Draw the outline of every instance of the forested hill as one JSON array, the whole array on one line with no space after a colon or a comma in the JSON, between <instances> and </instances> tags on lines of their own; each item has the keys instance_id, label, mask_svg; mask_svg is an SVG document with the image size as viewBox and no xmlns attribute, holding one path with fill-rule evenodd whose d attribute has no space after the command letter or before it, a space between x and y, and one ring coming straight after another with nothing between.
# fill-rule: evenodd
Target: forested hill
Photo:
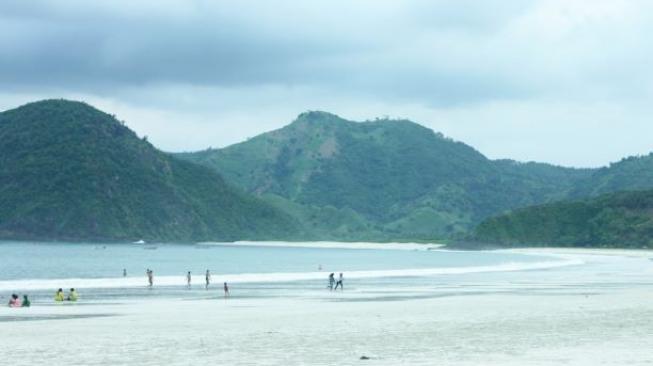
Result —
<instances>
[{"instance_id":1,"label":"forested hill","mask_svg":"<svg viewBox=\"0 0 653 366\"><path fill-rule=\"evenodd\" d=\"M481 222L473 237L508 245L525 242L554 244L605 245L623 235L634 245L647 245L647 207L637 209L634 199L646 200L650 192L622 193L581 201L545 204L572 198L577 199L625 189L653 189L653 155L629 158L602 169L572 169L537 163L520 163L508 160L490 160L472 148L410 121L382 119L355 123L325 112L305 112L288 126L223 149L173 155L159 151L112 116L83 103L49 99L0 113L0 239L14 238L23 239L127 241L139 239L169 241L228 240L431 240L466 237Z\"/></svg>"},{"instance_id":2,"label":"forested hill","mask_svg":"<svg viewBox=\"0 0 653 366\"><path fill-rule=\"evenodd\" d=\"M480 244L498 244L504 246L552 246L614 247L653 248L653 190L647 190L607 194L589 199L556 203L520 209L513 212L486 220L477 227L471 239Z\"/></svg>"},{"instance_id":3,"label":"forested hill","mask_svg":"<svg viewBox=\"0 0 653 366\"><path fill-rule=\"evenodd\" d=\"M639 190L644 190L653 188L653 153L643 156L635 156L625 158L618 162L613 163L608 166L596 170L589 176L579 182L569 196L573 198L596 196L603 194L620 191Z\"/></svg>"},{"instance_id":4,"label":"forested hill","mask_svg":"<svg viewBox=\"0 0 653 366\"><path fill-rule=\"evenodd\" d=\"M257 239L285 238L296 233L297 228L294 220L270 205L228 186L215 171L175 158L159 151L111 116L83 103L60 100L45 100L0 113L0 238L34 238L52 240L160 240L169 241Z\"/></svg>"},{"instance_id":5,"label":"forested hill","mask_svg":"<svg viewBox=\"0 0 653 366\"><path fill-rule=\"evenodd\" d=\"M179 155L185 159L202 164L219 172L228 180L264 198L293 215L321 239L427 239L451 237L463 233L485 218L512 208L553 201L565 197L578 181L587 177L592 171L571 169L536 163L520 163L504 160L493 162L468 145L452 140L410 121L384 119L365 122L351 122L326 112L305 112L288 126L222 149Z\"/></svg>"}]
</instances>

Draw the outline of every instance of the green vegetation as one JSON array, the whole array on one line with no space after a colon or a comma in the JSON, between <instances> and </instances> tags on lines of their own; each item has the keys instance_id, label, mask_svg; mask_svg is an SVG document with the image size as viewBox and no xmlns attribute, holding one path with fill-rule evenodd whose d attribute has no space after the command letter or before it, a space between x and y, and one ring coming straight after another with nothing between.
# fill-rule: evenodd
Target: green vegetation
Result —
<instances>
[{"instance_id":1,"label":"green vegetation","mask_svg":"<svg viewBox=\"0 0 653 366\"><path fill-rule=\"evenodd\" d=\"M295 220L266 203L227 185L217 173L203 167L175 158L157 150L114 118L83 103L60 100L47 100L26 105L0 114L0 234L2 238L62 240L96 240L109 241L145 239L149 241L220 240L286 238L297 233Z\"/></svg>"},{"instance_id":2,"label":"green vegetation","mask_svg":"<svg viewBox=\"0 0 653 366\"><path fill-rule=\"evenodd\" d=\"M598 169L590 176L579 182L573 191L571 192L570 197L577 198L596 196L603 194L621 191L644 190L653 188L653 153L645 156L630 157L625 158L618 162L610 164L610 166Z\"/></svg>"},{"instance_id":3,"label":"green vegetation","mask_svg":"<svg viewBox=\"0 0 653 366\"><path fill-rule=\"evenodd\" d=\"M144 239L149 241L252 240L326 240L409 241L473 239L472 247L480 242L509 245L651 246L650 191L600 195L621 190L653 189L653 155L629 158L602 169L572 169L537 163L520 163L508 160L491 160L465 144L450 139L410 121L382 119L357 123L323 112L306 112L288 126L223 149L172 155L157 150L110 115L78 102L47 100L0 113L0 238L30 239L126 241Z\"/></svg>"},{"instance_id":4,"label":"green vegetation","mask_svg":"<svg viewBox=\"0 0 653 366\"><path fill-rule=\"evenodd\" d=\"M326 112L308 112L302 114L290 125L226 148L178 155L183 158L212 168L234 184L271 202L300 221L312 238L346 240L394 240L443 239L462 235L483 219L506 210L563 198L577 183L591 174L591 170L580 170L535 163L520 163L506 160L492 161L467 145L446 138L410 121L385 119L360 123L348 121Z\"/></svg>"},{"instance_id":5,"label":"green vegetation","mask_svg":"<svg viewBox=\"0 0 653 366\"><path fill-rule=\"evenodd\" d=\"M612 247L653 248L653 190L605 194L595 198L566 202L561 202L515 210L514 212L485 220L475 230L472 239L479 243L499 244L503 246L552 246Z\"/></svg>"}]
</instances>

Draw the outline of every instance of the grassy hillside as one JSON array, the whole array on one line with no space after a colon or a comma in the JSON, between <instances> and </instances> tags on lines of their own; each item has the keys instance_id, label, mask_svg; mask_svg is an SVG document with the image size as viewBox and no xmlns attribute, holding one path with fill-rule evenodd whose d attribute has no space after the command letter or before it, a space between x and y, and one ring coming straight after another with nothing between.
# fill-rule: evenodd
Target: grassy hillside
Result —
<instances>
[{"instance_id":1,"label":"grassy hillside","mask_svg":"<svg viewBox=\"0 0 653 366\"><path fill-rule=\"evenodd\" d=\"M281 129L260 135L245 142L222 149L180 155L180 157L209 167L220 173L229 181L272 202L298 219L320 239L372 240L445 238L460 235L483 219L509 209L563 198L573 188L575 183L589 175L591 171L570 169L535 163L522 164L511 161L492 161L465 144L454 141L412 122L404 120L379 120L359 123L348 121L326 112L308 112L302 114L291 124Z\"/></svg>"},{"instance_id":2,"label":"grassy hillside","mask_svg":"<svg viewBox=\"0 0 653 366\"><path fill-rule=\"evenodd\" d=\"M46 100L0 113L0 234L1 238L28 238L82 240L161 240L170 241L193 240L223 240L269 238L284 238L296 232L296 222L270 205L228 186L218 174L208 169L170 156L157 150L111 116L83 103L60 100Z\"/></svg>"},{"instance_id":3,"label":"grassy hillside","mask_svg":"<svg viewBox=\"0 0 653 366\"><path fill-rule=\"evenodd\" d=\"M606 194L595 198L576 201L562 202L520 209L513 212L486 220L476 228L473 238L476 242L499 244L505 246L537 246L541 245L603 247L618 247L649 248L653 247L653 190Z\"/></svg>"}]
</instances>

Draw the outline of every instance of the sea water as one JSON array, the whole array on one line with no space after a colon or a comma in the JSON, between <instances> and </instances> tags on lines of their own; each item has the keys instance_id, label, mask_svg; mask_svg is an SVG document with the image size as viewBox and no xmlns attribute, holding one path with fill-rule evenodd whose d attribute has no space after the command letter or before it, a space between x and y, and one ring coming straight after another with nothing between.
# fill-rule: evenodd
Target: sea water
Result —
<instances>
[{"instance_id":1,"label":"sea water","mask_svg":"<svg viewBox=\"0 0 653 366\"><path fill-rule=\"evenodd\" d=\"M300 289L324 290L329 273L344 273L348 290L356 290L387 287L391 284L402 289L432 284L434 278L473 273L485 273L530 270L556 267L574 264L559 258L501 252L432 250L434 246L422 245L351 245L331 243L250 243L246 245L225 243L178 244L128 244L0 242L0 296L4 298L15 292L30 293L34 297L49 301L56 288L75 288L84 293L86 299L99 300L136 296L207 296L204 274L207 269L211 271L211 289L222 289L223 281L239 288L238 296L288 296ZM151 290L147 285L146 269L154 270L154 285ZM192 277L191 292L187 291L186 275L189 270Z\"/></svg>"}]
</instances>

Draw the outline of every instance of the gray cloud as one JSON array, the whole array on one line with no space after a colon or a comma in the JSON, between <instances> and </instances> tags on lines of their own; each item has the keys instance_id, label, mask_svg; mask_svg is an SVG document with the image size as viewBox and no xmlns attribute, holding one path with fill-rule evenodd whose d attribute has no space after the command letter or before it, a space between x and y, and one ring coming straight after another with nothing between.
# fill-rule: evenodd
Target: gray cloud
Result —
<instances>
[{"instance_id":1,"label":"gray cloud","mask_svg":"<svg viewBox=\"0 0 653 366\"><path fill-rule=\"evenodd\" d=\"M325 109L356 119L387 115L411 118L473 145L492 157L507 157L585 166L603 164L627 154L648 152L653 146L640 137L648 128L653 80L649 67L653 51L651 40L653 5L645 1L371 1L159 1L8 1L3 2L0 17L0 106L6 108L35 97L77 97L117 111L128 124L167 150L186 150L229 144L288 122L295 115L306 109ZM567 134L555 151L541 143L542 136L552 137ZM618 128L628 117L629 131ZM591 154L595 142L604 148Z\"/></svg>"}]
</instances>

